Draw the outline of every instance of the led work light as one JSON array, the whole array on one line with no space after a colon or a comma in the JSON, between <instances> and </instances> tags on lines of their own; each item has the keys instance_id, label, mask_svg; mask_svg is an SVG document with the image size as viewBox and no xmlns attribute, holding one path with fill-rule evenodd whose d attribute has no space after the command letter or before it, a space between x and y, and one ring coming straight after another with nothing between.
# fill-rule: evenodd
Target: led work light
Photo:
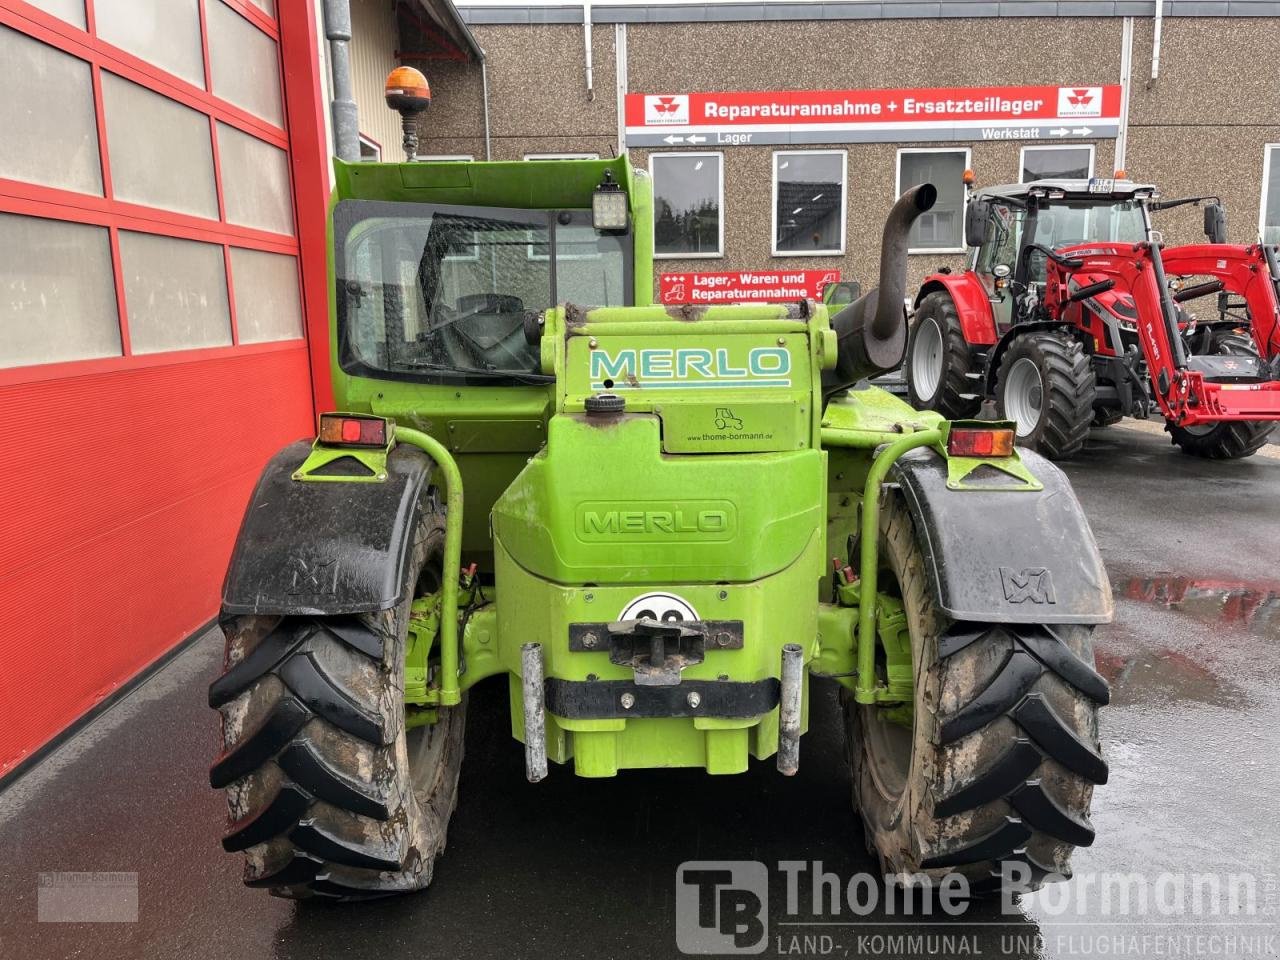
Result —
<instances>
[{"instance_id":1,"label":"led work light","mask_svg":"<svg viewBox=\"0 0 1280 960\"><path fill-rule=\"evenodd\" d=\"M592 204L593 227L599 232L621 232L627 230L628 222L627 195L620 185L614 181L611 171L606 170L603 180L593 193Z\"/></svg>"}]
</instances>

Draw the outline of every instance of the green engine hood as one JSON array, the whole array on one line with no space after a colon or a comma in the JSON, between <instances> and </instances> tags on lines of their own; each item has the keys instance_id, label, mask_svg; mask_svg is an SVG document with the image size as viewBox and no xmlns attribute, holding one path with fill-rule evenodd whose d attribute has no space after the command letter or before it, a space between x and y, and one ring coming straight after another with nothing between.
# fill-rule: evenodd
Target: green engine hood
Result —
<instances>
[{"instance_id":1,"label":"green engine hood","mask_svg":"<svg viewBox=\"0 0 1280 960\"><path fill-rule=\"evenodd\" d=\"M794 563L823 529L825 513L824 453L810 448L771 453L675 455L663 452L661 416L647 412L606 418L566 412L551 418L546 447L531 461L495 505L492 513L493 533L518 564L535 575L561 583L634 583L747 582L779 571Z\"/></svg>"}]
</instances>

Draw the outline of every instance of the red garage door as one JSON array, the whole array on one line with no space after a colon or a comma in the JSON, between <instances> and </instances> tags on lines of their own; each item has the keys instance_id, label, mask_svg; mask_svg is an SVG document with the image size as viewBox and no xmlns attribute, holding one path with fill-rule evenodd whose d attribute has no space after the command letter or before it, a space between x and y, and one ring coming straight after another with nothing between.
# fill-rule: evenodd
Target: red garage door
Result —
<instances>
[{"instance_id":1,"label":"red garage door","mask_svg":"<svg viewBox=\"0 0 1280 960\"><path fill-rule=\"evenodd\" d=\"M0 551L0 776L217 613L217 592L245 501L263 461L281 445L310 431L314 411L303 317L323 305L324 155L318 97L314 8L307 0L0 0L0 353Z\"/></svg>"}]
</instances>

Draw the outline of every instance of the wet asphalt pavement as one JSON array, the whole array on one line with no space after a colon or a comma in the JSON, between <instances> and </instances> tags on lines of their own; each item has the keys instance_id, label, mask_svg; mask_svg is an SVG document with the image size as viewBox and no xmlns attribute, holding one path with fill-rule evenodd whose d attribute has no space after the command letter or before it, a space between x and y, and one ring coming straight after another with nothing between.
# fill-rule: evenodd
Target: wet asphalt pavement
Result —
<instances>
[{"instance_id":1,"label":"wet asphalt pavement","mask_svg":"<svg viewBox=\"0 0 1280 960\"><path fill-rule=\"evenodd\" d=\"M220 851L224 800L207 786L206 768L216 749L216 719L204 699L220 657L221 639L210 633L0 796L0 958L515 957L675 957L675 870L685 860L820 861L843 879L873 869L851 801L835 699L827 689L816 697L798 777L783 780L768 761L740 777L714 778L688 771L629 772L609 781L578 780L559 767L539 786L524 782L521 748L509 738L505 680L488 681L473 694L459 809L432 888L424 894L365 905L294 904L240 886L240 858ZM905 927L881 908L852 926L794 926L810 914L788 915L779 873L773 876L765 957L789 950L852 956L1275 956L1280 947L1275 874L1280 863L1280 771L1280 459L1259 457L1237 464L1201 463L1181 455L1161 437L1114 428L1095 432L1086 452L1068 468L1106 559L1117 601L1117 621L1097 633L1098 664L1113 686L1113 704L1103 714L1103 740L1112 780L1095 794L1092 817L1098 841L1074 857L1077 881L1109 871L1215 875L1250 874L1257 884L1241 915L1212 915L1194 898L1150 887L1147 910L1105 911L1095 896L1041 894L1003 915L997 903L970 910L963 926L932 921ZM134 924L37 923L38 874L54 871L136 871L139 910ZM889 939L912 931L933 936L913 943Z\"/></svg>"}]
</instances>

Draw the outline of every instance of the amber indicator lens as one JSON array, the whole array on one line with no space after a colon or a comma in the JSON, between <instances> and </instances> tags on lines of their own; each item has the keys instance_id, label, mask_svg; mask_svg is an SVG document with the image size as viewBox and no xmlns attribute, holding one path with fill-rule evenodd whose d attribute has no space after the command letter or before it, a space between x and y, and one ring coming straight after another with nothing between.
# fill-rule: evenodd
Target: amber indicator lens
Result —
<instances>
[{"instance_id":1,"label":"amber indicator lens","mask_svg":"<svg viewBox=\"0 0 1280 960\"><path fill-rule=\"evenodd\" d=\"M975 457L1005 457L1013 455L1014 431L1007 429L989 429L953 428L949 433L947 446L948 452L952 456Z\"/></svg>"}]
</instances>

